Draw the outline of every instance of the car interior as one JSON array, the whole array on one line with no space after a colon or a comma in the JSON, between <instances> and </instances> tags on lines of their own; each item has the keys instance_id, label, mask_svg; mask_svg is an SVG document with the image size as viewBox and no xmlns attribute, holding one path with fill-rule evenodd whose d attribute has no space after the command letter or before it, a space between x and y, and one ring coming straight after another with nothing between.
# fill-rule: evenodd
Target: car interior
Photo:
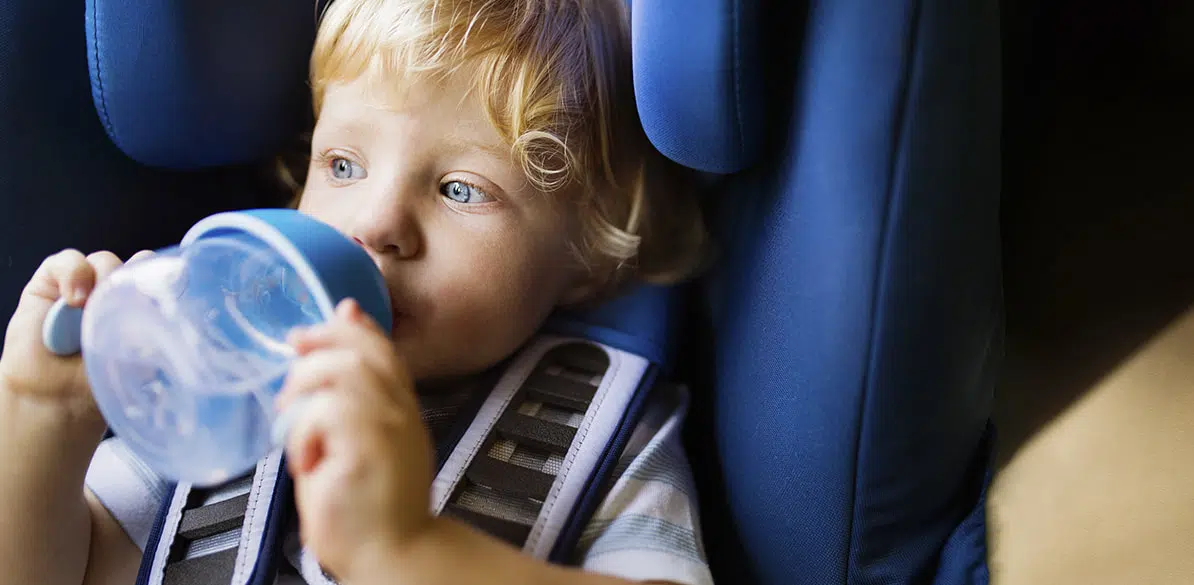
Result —
<instances>
[{"instance_id":1,"label":"car interior","mask_svg":"<svg viewBox=\"0 0 1194 585\"><path fill-rule=\"evenodd\" d=\"M700 495L703 544L717 583L771 585L1194 583L1194 470L1194 359L1194 239L1188 130L1194 130L1194 10L1176 3L1054 0L635 0L630 3L635 93L646 134L662 154L697 173L718 256L706 273L661 301L630 294L584 317L616 329L636 319L657 323L675 351L673 377L693 392L685 436ZM111 250L121 256L174 244L198 219L225 210L284 206L289 194L278 178L276 159L310 123L307 61L322 0L0 0L0 154L13 165L0 166L0 315L11 315L23 286L42 259L60 249Z\"/></svg>"}]
</instances>

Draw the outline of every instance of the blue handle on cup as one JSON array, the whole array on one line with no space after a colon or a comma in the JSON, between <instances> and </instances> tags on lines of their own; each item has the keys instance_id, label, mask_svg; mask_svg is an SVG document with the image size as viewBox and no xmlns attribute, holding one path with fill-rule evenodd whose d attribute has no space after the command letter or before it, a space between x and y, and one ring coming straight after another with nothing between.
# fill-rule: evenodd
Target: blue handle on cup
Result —
<instances>
[{"instance_id":1,"label":"blue handle on cup","mask_svg":"<svg viewBox=\"0 0 1194 585\"><path fill-rule=\"evenodd\" d=\"M42 337L43 345L54 354L65 357L79 353L81 349L81 327L83 316L83 309L68 305L65 299L59 299L52 306L43 322Z\"/></svg>"}]
</instances>

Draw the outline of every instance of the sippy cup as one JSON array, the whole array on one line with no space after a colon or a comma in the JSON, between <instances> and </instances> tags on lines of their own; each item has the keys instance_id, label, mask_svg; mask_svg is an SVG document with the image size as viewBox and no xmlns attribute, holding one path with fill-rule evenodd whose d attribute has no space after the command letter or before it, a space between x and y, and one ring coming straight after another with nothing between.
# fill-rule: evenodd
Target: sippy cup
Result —
<instances>
[{"instance_id":1,"label":"sippy cup","mask_svg":"<svg viewBox=\"0 0 1194 585\"><path fill-rule=\"evenodd\" d=\"M44 322L43 341L52 352L65 356L81 351L87 377L98 406L110 429L149 466L168 479L200 485L216 484L245 473L278 444L270 431L278 420L273 403L295 354L284 341L291 328L316 324L329 318L339 300L351 297L387 331L392 318L389 295L378 269L363 249L331 227L291 209L268 209L215 214L193 225L180 244L122 266L96 287L83 310L58 301Z\"/></svg>"}]
</instances>

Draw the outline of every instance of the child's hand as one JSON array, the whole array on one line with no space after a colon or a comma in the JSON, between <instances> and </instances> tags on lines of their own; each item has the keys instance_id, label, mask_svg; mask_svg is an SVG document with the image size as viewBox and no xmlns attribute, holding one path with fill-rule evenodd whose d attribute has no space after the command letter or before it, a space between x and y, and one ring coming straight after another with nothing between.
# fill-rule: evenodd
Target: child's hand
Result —
<instances>
[{"instance_id":1,"label":"child's hand","mask_svg":"<svg viewBox=\"0 0 1194 585\"><path fill-rule=\"evenodd\" d=\"M112 252L97 252L87 256L75 250L65 250L45 259L24 289L17 308L9 323L0 360L0 389L22 395L59 401L73 413L98 420L99 414L89 389L79 356L59 357L46 350L42 341L42 326L49 309L58 298L65 297L71 306L82 307L98 282L123 264Z\"/></svg>"},{"instance_id":2,"label":"child's hand","mask_svg":"<svg viewBox=\"0 0 1194 585\"><path fill-rule=\"evenodd\" d=\"M290 339L300 357L292 368L279 397L279 407L299 406L286 442L289 471L294 478L302 540L324 567L343 581L350 581L354 566L369 566L380 556L399 550L415 540L431 523L429 496L433 470L432 448L413 389L413 383L392 343L354 301L345 301L337 309L334 320L293 334Z\"/></svg>"}]
</instances>

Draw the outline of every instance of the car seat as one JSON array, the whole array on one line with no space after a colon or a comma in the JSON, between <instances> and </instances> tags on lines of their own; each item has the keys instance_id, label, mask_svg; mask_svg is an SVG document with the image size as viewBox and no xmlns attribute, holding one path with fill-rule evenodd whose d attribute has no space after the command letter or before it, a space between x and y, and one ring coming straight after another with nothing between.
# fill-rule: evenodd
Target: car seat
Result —
<instances>
[{"instance_id":1,"label":"car seat","mask_svg":"<svg viewBox=\"0 0 1194 585\"><path fill-rule=\"evenodd\" d=\"M709 209L721 255L706 278L680 290L683 304L635 293L578 318L633 339L671 323L670 338L678 341L675 374L694 388L689 447L700 490L705 545L719 582L772 584L986 584L985 489L990 477L990 410L1002 339L998 214L1000 105L998 8L996 0L810 0L804 3L739 0L641 0L632 5L636 94L647 134L666 156L705 173ZM60 248L112 249L122 255L175 242L192 222L219 210L281 204L267 161L302 124L308 105L303 79L318 7L310 0L0 0L0 154L12 164L0 168L0 314L8 315L40 259ZM645 316L648 326L630 328L630 319Z\"/></svg>"}]
</instances>

